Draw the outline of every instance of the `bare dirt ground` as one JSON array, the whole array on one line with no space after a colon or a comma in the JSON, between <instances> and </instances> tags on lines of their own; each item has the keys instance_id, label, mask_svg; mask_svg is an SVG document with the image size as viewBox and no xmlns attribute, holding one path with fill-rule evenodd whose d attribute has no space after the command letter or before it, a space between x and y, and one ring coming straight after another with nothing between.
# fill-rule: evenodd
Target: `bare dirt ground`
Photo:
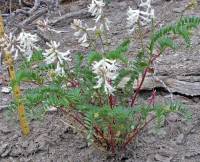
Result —
<instances>
[{"instance_id":1,"label":"bare dirt ground","mask_svg":"<svg viewBox=\"0 0 200 162\"><path fill-rule=\"evenodd\" d=\"M180 49L176 52L167 51L165 56L161 58L157 64L157 76L162 78L164 76L168 78L164 80L172 90L174 94L174 99L180 101L192 114L192 121L185 121L175 114L169 115L163 125L160 131L155 131L150 129L151 125L145 130L137 140L129 146L125 154L119 155L113 157L106 151L102 148L94 145L88 147L86 139L66 124L66 116L58 112L48 113L43 120L37 121L34 120L30 122L31 128L31 133L29 137L22 137L17 119L7 120L12 117L6 115L6 108L3 107L9 104L11 98L11 94L1 94L0 111L0 162L104 162L118 162L118 161L133 162L200 162L200 93L198 90L200 86L200 51L200 31L196 30L192 39L192 48L188 49ZM133 6L137 6L137 1L125 0L113 0L106 8L106 13L114 26L111 31L112 38L111 43L114 47L121 42L123 37L127 35L125 23L126 21L126 12L129 5ZM178 19L187 4L189 0L166 1L162 0L154 0L153 5L156 11L156 21L161 26ZM50 17L54 28L65 31L66 32L57 35L43 34L46 39L53 38L60 41L64 45L63 49L75 49L74 52L78 49L86 53L86 49L80 49L76 40L73 36L73 32L69 25L73 19L69 18L55 22L60 17L58 12L44 14L42 17ZM88 1L81 0L68 3L64 3L60 8L60 14L72 13L82 9L86 9ZM6 18L6 26L8 30L15 30L16 22L21 22L26 19L19 15L13 15L10 18ZM157 100L162 101L169 100L169 94L165 89L155 85L159 92ZM133 42L129 51L129 55L133 57L139 47L139 42ZM200 2L198 7L193 10L184 12L184 15L193 15L200 16ZM90 23L92 18L85 14L74 16L79 17ZM141 101L150 95L150 89L145 89L142 94ZM35 31L33 22L29 30ZM41 43L44 44L44 39Z\"/></svg>"}]
</instances>

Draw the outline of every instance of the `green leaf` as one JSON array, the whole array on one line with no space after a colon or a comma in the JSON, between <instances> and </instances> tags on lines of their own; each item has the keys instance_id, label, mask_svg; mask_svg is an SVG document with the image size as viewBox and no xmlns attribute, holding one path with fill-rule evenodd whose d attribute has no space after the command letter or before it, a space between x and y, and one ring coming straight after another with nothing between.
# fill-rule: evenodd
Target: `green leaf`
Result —
<instances>
[{"instance_id":1,"label":"green leaf","mask_svg":"<svg viewBox=\"0 0 200 162\"><path fill-rule=\"evenodd\" d=\"M95 61L100 61L102 58L101 54L97 52L93 51L94 52L89 53L88 58L88 63L91 64Z\"/></svg>"},{"instance_id":2,"label":"green leaf","mask_svg":"<svg viewBox=\"0 0 200 162\"><path fill-rule=\"evenodd\" d=\"M128 39L126 40L121 44L120 45L119 47L112 51L111 51L106 54L106 58L114 60L121 60L122 62L127 63L127 59L123 54L128 51L130 42L130 40Z\"/></svg>"}]
</instances>

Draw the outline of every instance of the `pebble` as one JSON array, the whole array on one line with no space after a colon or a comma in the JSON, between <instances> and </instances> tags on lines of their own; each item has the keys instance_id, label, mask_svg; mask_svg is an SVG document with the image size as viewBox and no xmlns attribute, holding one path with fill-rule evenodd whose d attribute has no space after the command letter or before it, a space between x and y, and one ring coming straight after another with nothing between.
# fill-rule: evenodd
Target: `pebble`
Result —
<instances>
[{"instance_id":1,"label":"pebble","mask_svg":"<svg viewBox=\"0 0 200 162\"><path fill-rule=\"evenodd\" d=\"M3 144L0 146L0 156L2 157L6 157L9 153L11 149L9 148L9 144L7 143Z\"/></svg>"},{"instance_id":2,"label":"pebble","mask_svg":"<svg viewBox=\"0 0 200 162\"><path fill-rule=\"evenodd\" d=\"M124 1L119 3L120 9L122 11L126 10L127 8L127 2Z\"/></svg>"},{"instance_id":3,"label":"pebble","mask_svg":"<svg viewBox=\"0 0 200 162\"><path fill-rule=\"evenodd\" d=\"M5 157L8 156L9 152L10 154L11 148L10 147L6 148L6 149L2 155L1 153L1 157Z\"/></svg>"},{"instance_id":4,"label":"pebble","mask_svg":"<svg viewBox=\"0 0 200 162\"><path fill-rule=\"evenodd\" d=\"M173 9L173 12L178 13L179 13L183 12L184 8L185 7L179 7L181 8L177 8Z\"/></svg>"},{"instance_id":5,"label":"pebble","mask_svg":"<svg viewBox=\"0 0 200 162\"><path fill-rule=\"evenodd\" d=\"M22 144L23 149L24 148L27 148L29 146L29 142L28 141L24 141Z\"/></svg>"},{"instance_id":6,"label":"pebble","mask_svg":"<svg viewBox=\"0 0 200 162\"><path fill-rule=\"evenodd\" d=\"M5 144L1 144L0 149L0 156L3 152L4 154L4 152L8 146L8 144L6 142Z\"/></svg>"},{"instance_id":7,"label":"pebble","mask_svg":"<svg viewBox=\"0 0 200 162\"><path fill-rule=\"evenodd\" d=\"M6 127L1 127L0 130L0 132L4 134L4 135L8 134L12 132L13 131L8 128L9 127L4 126Z\"/></svg>"},{"instance_id":8,"label":"pebble","mask_svg":"<svg viewBox=\"0 0 200 162\"><path fill-rule=\"evenodd\" d=\"M180 118L177 113L170 113L168 117L167 116L167 121L170 122L176 122L180 120Z\"/></svg>"},{"instance_id":9,"label":"pebble","mask_svg":"<svg viewBox=\"0 0 200 162\"><path fill-rule=\"evenodd\" d=\"M7 94L11 92L11 87L2 87L1 92Z\"/></svg>"},{"instance_id":10,"label":"pebble","mask_svg":"<svg viewBox=\"0 0 200 162\"><path fill-rule=\"evenodd\" d=\"M56 112L58 109L56 107L52 106L48 108L48 111L51 112Z\"/></svg>"},{"instance_id":11,"label":"pebble","mask_svg":"<svg viewBox=\"0 0 200 162\"><path fill-rule=\"evenodd\" d=\"M170 162L172 158L171 156L167 157L169 156L165 156L158 154L156 154L154 158L156 161L163 162Z\"/></svg>"},{"instance_id":12,"label":"pebble","mask_svg":"<svg viewBox=\"0 0 200 162\"><path fill-rule=\"evenodd\" d=\"M176 144L180 145L181 144L183 143L184 135L182 132L176 139Z\"/></svg>"}]
</instances>

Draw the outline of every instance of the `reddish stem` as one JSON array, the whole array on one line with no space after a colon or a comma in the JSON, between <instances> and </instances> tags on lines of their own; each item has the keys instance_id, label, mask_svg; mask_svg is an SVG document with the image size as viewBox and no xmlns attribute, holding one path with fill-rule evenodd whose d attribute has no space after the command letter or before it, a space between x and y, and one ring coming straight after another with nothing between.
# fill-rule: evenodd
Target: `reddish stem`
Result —
<instances>
[{"instance_id":1,"label":"reddish stem","mask_svg":"<svg viewBox=\"0 0 200 162\"><path fill-rule=\"evenodd\" d=\"M147 67L144 71L141 82L140 83L136 90L136 91L133 97L132 96L131 106L132 108L135 103L137 97L140 91L143 84L148 71L148 69Z\"/></svg>"},{"instance_id":2,"label":"reddish stem","mask_svg":"<svg viewBox=\"0 0 200 162\"><path fill-rule=\"evenodd\" d=\"M145 68L142 78L141 82L140 83L136 90L136 91L133 97L132 98L131 103L131 107L133 107L135 103L137 97L139 93L144 82L146 76L149 69L149 67L148 67L146 68ZM161 51L156 55L155 55L150 59L149 64L150 65L160 56L161 52Z\"/></svg>"},{"instance_id":3,"label":"reddish stem","mask_svg":"<svg viewBox=\"0 0 200 162\"><path fill-rule=\"evenodd\" d=\"M109 104L112 109L113 107L113 96L111 95L108 96L109 100Z\"/></svg>"},{"instance_id":4,"label":"reddish stem","mask_svg":"<svg viewBox=\"0 0 200 162\"><path fill-rule=\"evenodd\" d=\"M150 59L150 64L152 64L161 54L161 53L160 51L157 55L153 55L155 56Z\"/></svg>"},{"instance_id":5,"label":"reddish stem","mask_svg":"<svg viewBox=\"0 0 200 162\"><path fill-rule=\"evenodd\" d=\"M133 131L133 134L125 141L127 142L124 142L123 146L124 150L128 144L143 130L149 123L155 119L155 116L153 117L149 120L144 123L144 125L139 128L135 128Z\"/></svg>"},{"instance_id":6,"label":"reddish stem","mask_svg":"<svg viewBox=\"0 0 200 162\"><path fill-rule=\"evenodd\" d=\"M71 114L69 114L72 118L85 128L86 128L85 124L77 117ZM61 109L64 113L68 115L68 113L65 109L61 108Z\"/></svg>"},{"instance_id":7,"label":"reddish stem","mask_svg":"<svg viewBox=\"0 0 200 162\"><path fill-rule=\"evenodd\" d=\"M77 81L72 81L74 80L68 82L70 83L72 88L75 88L80 86L80 83Z\"/></svg>"},{"instance_id":8,"label":"reddish stem","mask_svg":"<svg viewBox=\"0 0 200 162\"><path fill-rule=\"evenodd\" d=\"M149 99L148 97L148 101L149 105L151 105L155 106L156 94L157 96L156 90L153 90L151 95Z\"/></svg>"},{"instance_id":9,"label":"reddish stem","mask_svg":"<svg viewBox=\"0 0 200 162\"><path fill-rule=\"evenodd\" d=\"M94 126L94 128L97 134L99 134L104 141L108 144L109 143L107 139L105 138L103 132L100 130L101 129L96 126Z\"/></svg>"},{"instance_id":10,"label":"reddish stem","mask_svg":"<svg viewBox=\"0 0 200 162\"><path fill-rule=\"evenodd\" d=\"M132 136L131 135L123 145L124 150L128 144L132 141L135 136L136 138L137 133L138 134L140 130L141 129L138 128L134 129Z\"/></svg>"},{"instance_id":11,"label":"reddish stem","mask_svg":"<svg viewBox=\"0 0 200 162\"><path fill-rule=\"evenodd\" d=\"M114 133L110 124L109 129L110 137L110 141L111 149L114 156L115 153L115 146Z\"/></svg>"},{"instance_id":12,"label":"reddish stem","mask_svg":"<svg viewBox=\"0 0 200 162\"><path fill-rule=\"evenodd\" d=\"M112 94L108 95L109 104L111 108L112 109L115 105L115 103L113 102L115 102ZM112 81L111 80L107 81L111 84L109 85L112 85Z\"/></svg>"}]
</instances>

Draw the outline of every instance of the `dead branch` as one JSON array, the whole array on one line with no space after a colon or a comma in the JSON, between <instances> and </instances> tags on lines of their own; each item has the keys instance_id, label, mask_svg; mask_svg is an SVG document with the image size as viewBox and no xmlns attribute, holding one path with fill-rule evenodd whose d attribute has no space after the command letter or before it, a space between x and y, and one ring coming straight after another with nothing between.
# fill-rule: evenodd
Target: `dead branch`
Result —
<instances>
[{"instance_id":1,"label":"dead branch","mask_svg":"<svg viewBox=\"0 0 200 162\"><path fill-rule=\"evenodd\" d=\"M27 2L24 0L20 0L21 2L21 4L25 5L23 6L32 7L33 5L31 3Z\"/></svg>"},{"instance_id":2,"label":"dead branch","mask_svg":"<svg viewBox=\"0 0 200 162\"><path fill-rule=\"evenodd\" d=\"M158 76L156 77L160 79L159 80L162 80L168 88L170 88L171 93L177 93L189 96L200 96L200 82L191 82L180 80L175 78L171 78L168 76ZM151 77L147 77L144 82L143 86L142 86L141 90L151 90L155 88L163 88L167 90L165 86L159 81L157 80L153 81L154 79ZM192 77L195 78L195 76Z\"/></svg>"},{"instance_id":3,"label":"dead branch","mask_svg":"<svg viewBox=\"0 0 200 162\"><path fill-rule=\"evenodd\" d=\"M33 13L35 11L39 8L41 0L35 0L34 5L28 12L29 12L29 14Z\"/></svg>"},{"instance_id":4,"label":"dead branch","mask_svg":"<svg viewBox=\"0 0 200 162\"><path fill-rule=\"evenodd\" d=\"M25 28L23 27L28 25L43 15L48 12L48 9L46 8L44 8L38 11L34 14L28 18L23 21L23 22L19 24L16 30L14 30L14 34L17 34L21 28Z\"/></svg>"},{"instance_id":5,"label":"dead branch","mask_svg":"<svg viewBox=\"0 0 200 162\"><path fill-rule=\"evenodd\" d=\"M145 80L143 85L141 89L144 90L151 90L154 88L162 88L169 92L170 93L177 93L181 95L192 96L190 97L196 96L200 96L200 62L198 58L199 58L199 52L191 52L189 49L188 51L182 52L177 52L176 54L172 55L166 55L161 58L155 62L156 66L157 67L153 70L157 70L156 71L154 78L152 76L148 76ZM193 50L198 51L198 47L194 47Z\"/></svg>"},{"instance_id":6,"label":"dead branch","mask_svg":"<svg viewBox=\"0 0 200 162\"><path fill-rule=\"evenodd\" d=\"M78 18L86 18L91 17L91 16L90 12L89 14L87 10L83 9L82 10L75 12L68 13L60 17L56 18L56 19L49 22L50 25L55 25L63 21L63 20L67 20L65 22L67 21L67 24L71 23L73 20L73 19Z\"/></svg>"},{"instance_id":7,"label":"dead branch","mask_svg":"<svg viewBox=\"0 0 200 162\"><path fill-rule=\"evenodd\" d=\"M42 9L38 11L33 15L28 18L29 19L24 20L21 24L21 26L23 26L27 25L31 23L35 20L42 16L43 15L49 11L45 8Z\"/></svg>"}]
</instances>

